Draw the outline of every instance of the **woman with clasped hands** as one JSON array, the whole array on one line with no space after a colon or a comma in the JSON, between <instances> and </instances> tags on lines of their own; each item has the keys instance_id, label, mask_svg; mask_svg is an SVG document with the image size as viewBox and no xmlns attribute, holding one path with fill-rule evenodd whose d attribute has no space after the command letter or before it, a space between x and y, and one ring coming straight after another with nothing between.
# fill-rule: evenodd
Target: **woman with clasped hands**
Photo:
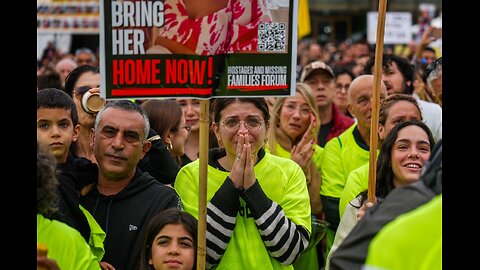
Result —
<instances>
[{"instance_id":1,"label":"woman with clasped hands","mask_svg":"<svg viewBox=\"0 0 480 270\"><path fill-rule=\"evenodd\" d=\"M269 124L269 113L267 104L264 98L219 98L214 101L212 109L212 128L218 142L219 148L209 150L207 201L207 251L206 262L207 268L230 269L293 269L292 264L306 247L311 234L310 205L309 196L305 176L300 166L295 161L266 153L264 149ZM181 198L185 210L198 218L199 170L199 160L198 159L181 168L177 176L174 186Z\"/></svg>"}]
</instances>

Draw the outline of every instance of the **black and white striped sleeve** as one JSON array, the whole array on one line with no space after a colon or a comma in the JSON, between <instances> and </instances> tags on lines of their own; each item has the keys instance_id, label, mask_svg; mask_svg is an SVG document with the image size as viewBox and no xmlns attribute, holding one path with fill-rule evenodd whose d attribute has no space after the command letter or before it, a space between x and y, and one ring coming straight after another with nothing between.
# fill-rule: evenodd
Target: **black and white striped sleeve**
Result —
<instances>
[{"instance_id":1,"label":"black and white striped sleeve","mask_svg":"<svg viewBox=\"0 0 480 270\"><path fill-rule=\"evenodd\" d=\"M253 216L260 233L263 241L270 255L282 264L287 265L291 265L308 245L310 234L306 228L296 224L286 217L282 208L275 202L268 198L257 181L249 189L242 192L241 196L245 201Z\"/></svg>"},{"instance_id":2,"label":"black and white striped sleeve","mask_svg":"<svg viewBox=\"0 0 480 270\"><path fill-rule=\"evenodd\" d=\"M206 259L206 266L208 270L214 265L219 263L225 251L233 233L236 223L236 218L240 203L240 196L241 190L235 187L231 179L228 176L227 178L215 194L207 205L207 213L206 246L207 250Z\"/></svg>"}]
</instances>

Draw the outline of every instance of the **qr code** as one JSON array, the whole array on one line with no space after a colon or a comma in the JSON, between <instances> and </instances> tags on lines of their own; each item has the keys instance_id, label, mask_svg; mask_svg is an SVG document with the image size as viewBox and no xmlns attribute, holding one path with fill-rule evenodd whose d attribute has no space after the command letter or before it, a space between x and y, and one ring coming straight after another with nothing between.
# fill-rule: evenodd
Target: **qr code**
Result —
<instances>
[{"instance_id":1,"label":"qr code","mask_svg":"<svg viewBox=\"0 0 480 270\"><path fill-rule=\"evenodd\" d=\"M270 52L274 51L275 52L285 52L286 50L285 46L286 38L286 23L260 23L258 27L258 51Z\"/></svg>"}]
</instances>

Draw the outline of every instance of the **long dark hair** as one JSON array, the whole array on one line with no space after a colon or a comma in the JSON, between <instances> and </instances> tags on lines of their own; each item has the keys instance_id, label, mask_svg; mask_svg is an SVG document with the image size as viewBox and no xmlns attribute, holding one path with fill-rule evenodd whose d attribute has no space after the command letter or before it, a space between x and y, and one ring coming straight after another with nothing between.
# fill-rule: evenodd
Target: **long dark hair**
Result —
<instances>
[{"instance_id":1,"label":"long dark hair","mask_svg":"<svg viewBox=\"0 0 480 270\"><path fill-rule=\"evenodd\" d=\"M392 54L387 54L383 54L382 69L384 71L389 69L392 64L392 62L396 63L398 69L402 75L404 79L404 84L405 90L401 93L412 95L414 89L413 85L414 79L414 68L405 57ZM367 63L364 68L364 74L373 74L373 69L375 62L375 57L371 57Z\"/></svg>"},{"instance_id":2,"label":"long dark hair","mask_svg":"<svg viewBox=\"0 0 480 270\"><path fill-rule=\"evenodd\" d=\"M386 137L381 146L380 151L377 162L376 171L376 198L384 198L395 188L393 182L393 173L391 161L391 156L392 150L399 133L403 128L414 125L419 127L423 129L426 133L429 139L431 150L435 146L435 141L431 132L427 125L422 122L418 121L405 121L395 126ZM364 190L359 194L361 197L361 202L360 206L364 203L367 198L368 190Z\"/></svg>"},{"instance_id":3,"label":"long dark hair","mask_svg":"<svg viewBox=\"0 0 480 270\"><path fill-rule=\"evenodd\" d=\"M159 213L152 218L149 223L148 229L147 229L142 247L140 259L140 266L139 270L148 270L152 269L149 264L149 260L152 256L152 253L151 253L153 242L157 234L161 231L164 226L171 224L181 224L185 229L193 238L195 260L192 270L196 270L197 238L197 233L198 223L196 218L187 212L181 210L177 208L169 208Z\"/></svg>"},{"instance_id":4,"label":"long dark hair","mask_svg":"<svg viewBox=\"0 0 480 270\"><path fill-rule=\"evenodd\" d=\"M183 112L179 104L173 99L161 100L150 99L150 100L145 101L140 105L146 112L149 118L150 123L150 127L157 132L157 134L161 137L163 142L166 143L165 139L170 131L179 129L181 117L183 116Z\"/></svg>"},{"instance_id":5,"label":"long dark hair","mask_svg":"<svg viewBox=\"0 0 480 270\"><path fill-rule=\"evenodd\" d=\"M435 141L431 132L429 128L423 122L417 121L405 121L395 126L390 132L387 136L381 147L377 163L377 173L376 192L376 196L383 198L388 194L394 189L393 180L393 173L391 161L391 157L392 149L398 136L398 134L403 128L414 125L419 127L423 129L428 136L430 145L433 150L434 144L435 146Z\"/></svg>"}]
</instances>

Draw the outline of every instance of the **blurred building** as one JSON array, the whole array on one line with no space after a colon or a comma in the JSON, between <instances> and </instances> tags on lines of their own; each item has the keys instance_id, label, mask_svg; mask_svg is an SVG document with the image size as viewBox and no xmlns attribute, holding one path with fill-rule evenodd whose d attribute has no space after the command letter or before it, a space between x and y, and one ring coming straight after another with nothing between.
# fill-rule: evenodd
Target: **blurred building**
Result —
<instances>
[{"instance_id":1,"label":"blurred building","mask_svg":"<svg viewBox=\"0 0 480 270\"><path fill-rule=\"evenodd\" d=\"M99 41L99 21L100 5L99 0L37 0L37 58L39 59L48 42L52 42L64 53L72 53L78 48L87 47L94 51L98 51ZM367 26L367 12L378 10L378 0L308 0L310 10L311 26L311 33L307 38L314 39L321 43L332 42L337 43L348 39L355 40L366 38ZM387 0L387 12L411 12L412 25L415 25L420 15L420 5L428 5L435 9L432 19L438 17L442 8L442 0ZM419 31L414 26L413 31Z\"/></svg>"},{"instance_id":2,"label":"blurred building","mask_svg":"<svg viewBox=\"0 0 480 270\"><path fill-rule=\"evenodd\" d=\"M309 0L312 33L310 37L322 43L329 42L339 42L350 38L355 41L357 39L366 38L367 13L371 11L378 11L378 0ZM412 16L412 24L416 24L417 19L420 15L420 5L427 4L432 5L436 8L433 17L439 16L442 8L442 0L387 0L387 12L410 12Z\"/></svg>"}]
</instances>

